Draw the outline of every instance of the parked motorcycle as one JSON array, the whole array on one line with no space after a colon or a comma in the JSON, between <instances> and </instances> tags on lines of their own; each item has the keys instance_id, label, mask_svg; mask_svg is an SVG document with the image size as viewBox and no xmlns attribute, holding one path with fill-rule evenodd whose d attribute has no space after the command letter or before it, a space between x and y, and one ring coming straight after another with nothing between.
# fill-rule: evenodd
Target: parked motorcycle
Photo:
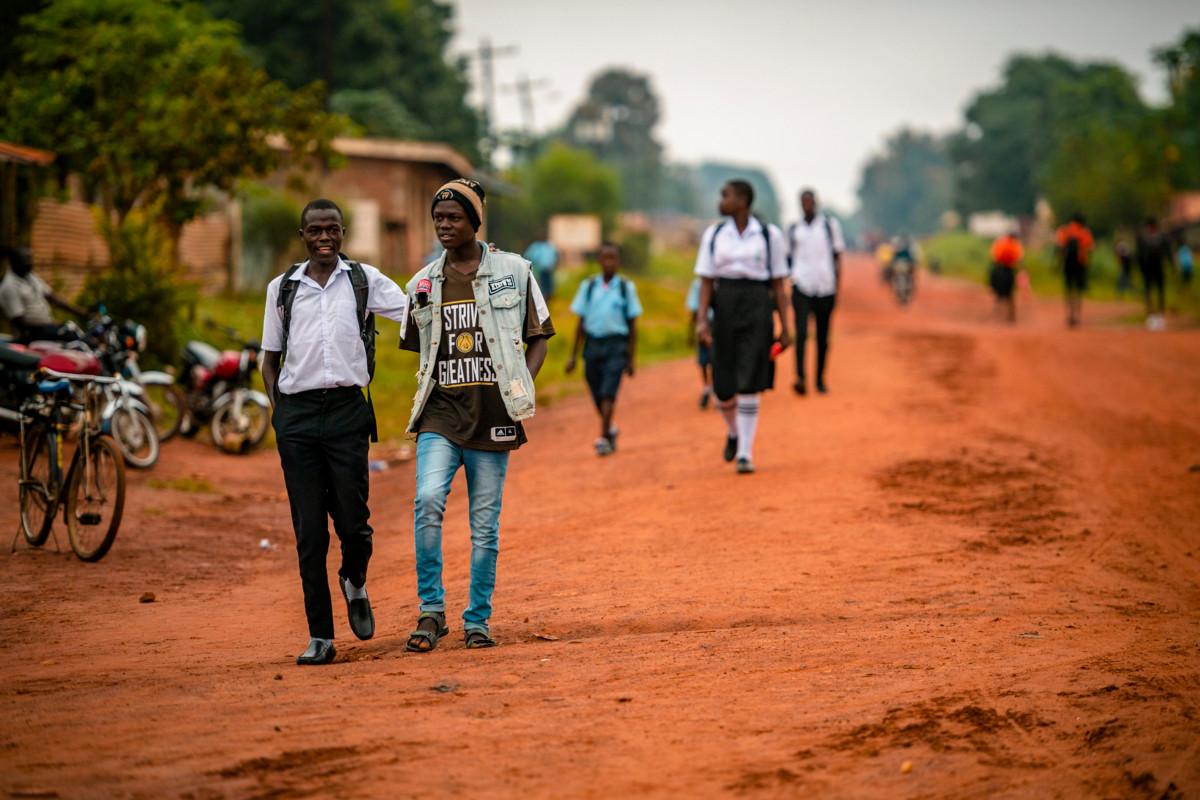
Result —
<instances>
[{"instance_id":1,"label":"parked motorcycle","mask_svg":"<svg viewBox=\"0 0 1200 800\"><path fill-rule=\"evenodd\" d=\"M265 394L252 388L252 380L258 369L260 346L258 340L243 340L236 330L205 321L206 326L242 343L240 350L219 350L211 344L197 340L188 341L184 347L181 376L187 411L182 430L184 435L192 436L204 425L208 425L214 444L230 453L243 453L258 445L266 435L270 422L270 404Z\"/></svg>"},{"instance_id":2,"label":"parked motorcycle","mask_svg":"<svg viewBox=\"0 0 1200 800\"><path fill-rule=\"evenodd\" d=\"M110 434L120 450L127 464L136 468L148 468L154 465L159 457L160 441L151 419L149 406L145 402L142 387L133 381L122 378L112 383L98 384L103 397L101 412L101 430ZM101 375L106 373L103 350L95 348L103 347L96 339L82 338L74 342L35 341L28 344L28 352L39 357L39 366L56 372L84 375ZM109 370L108 373L119 377L120 373Z\"/></svg>"},{"instance_id":3,"label":"parked motorcycle","mask_svg":"<svg viewBox=\"0 0 1200 800\"><path fill-rule=\"evenodd\" d=\"M167 372L140 369L139 354L145 350L147 333L144 326L130 320L118 325L107 315L102 307L99 314L90 321L88 340L98 343L103 365L107 374L122 377L139 385L143 392L142 399L146 406L160 442L165 442L178 433L186 415L186 400L173 375Z\"/></svg>"}]
</instances>

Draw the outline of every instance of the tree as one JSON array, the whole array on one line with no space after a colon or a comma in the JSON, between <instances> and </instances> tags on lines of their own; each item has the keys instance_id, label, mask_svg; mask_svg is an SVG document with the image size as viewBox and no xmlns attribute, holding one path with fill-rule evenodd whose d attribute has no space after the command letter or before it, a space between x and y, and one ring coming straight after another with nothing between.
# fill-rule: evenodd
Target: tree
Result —
<instances>
[{"instance_id":1,"label":"tree","mask_svg":"<svg viewBox=\"0 0 1200 800\"><path fill-rule=\"evenodd\" d=\"M556 214L594 214L600 217L604 231L612 230L621 204L620 179L614 170L602 164L588 151L571 148L561 143L552 143L531 163L508 171L504 176L508 186L506 193L489 197L489 236L507 248L514 248L533 240L550 217Z\"/></svg>"},{"instance_id":2,"label":"tree","mask_svg":"<svg viewBox=\"0 0 1200 800\"><path fill-rule=\"evenodd\" d=\"M1156 119L1148 118L1139 126L1096 125L1089 129L1066 137L1059 145L1043 172L1047 198L1060 217L1076 212L1085 213L1090 227L1099 233L1108 234L1123 226L1134 225L1148 214L1157 214L1165 207L1171 191L1167 153L1168 141Z\"/></svg>"},{"instance_id":3,"label":"tree","mask_svg":"<svg viewBox=\"0 0 1200 800\"><path fill-rule=\"evenodd\" d=\"M655 130L660 118L659 102L648 77L621 68L610 68L593 78L585 98L572 112L566 125L565 138L571 146L588 150L604 163L616 169L621 179L623 208L651 209L656 207L659 199L662 147L655 137Z\"/></svg>"},{"instance_id":4,"label":"tree","mask_svg":"<svg viewBox=\"0 0 1200 800\"><path fill-rule=\"evenodd\" d=\"M756 193L752 211L770 222L781 223L778 197L770 176L760 167L733 164L725 162L706 161L701 163L697 170L697 183L699 194L697 204L699 213L703 217L716 216L716 209L720 190L729 180L742 179L750 183Z\"/></svg>"},{"instance_id":5,"label":"tree","mask_svg":"<svg viewBox=\"0 0 1200 800\"><path fill-rule=\"evenodd\" d=\"M933 233L940 227L941 215L951 207L953 195L953 173L943 140L930 134L902 129L887 140L884 153L871 158L864 167L858 191L863 222L866 226L894 234L903 233L918 235Z\"/></svg>"},{"instance_id":6,"label":"tree","mask_svg":"<svg viewBox=\"0 0 1200 800\"><path fill-rule=\"evenodd\" d=\"M1200 189L1200 28L1184 32L1177 43L1155 50L1155 61L1167 71L1167 83L1171 102L1162 117L1169 139L1167 159L1173 184L1180 189Z\"/></svg>"},{"instance_id":7,"label":"tree","mask_svg":"<svg viewBox=\"0 0 1200 800\"><path fill-rule=\"evenodd\" d=\"M331 0L276 0L267 4L235 0L204 0L206 6L215 16L238 22L244 39L258 64L294 90L319 80L326 86L330 108L349 114L370 135L431 139L448 142L473 161L478 160L482 124L480 115L465 102L469 86L465 60L449 61L445 55L452 35L453 6L438 0L351 0L336 4Z\"/></svg>"},{"instance_id":8,"label":"tree","mask_svg":"<svg viewBox=\"0 0 1200 800\"><path fill-rule=\"evenodd\" d=\"M1098 122L1119 126L1137 124L1148 112L1138 93L1133 76L1117 65L1101 63L1078 64L1055 54L1041 56L1017 55L1007 63L1001 87L977 94L966 109L964 130L950 141L949 152L955 164L958 210L964 214L972 211L997 209L1015 215L1031 215L1038 197L1045 192L1045 169L1063 140L1090 129Z\"/></svg>"},{"instance_id":9,"label":"tree","mask_svg":"<svg viewBox=\"0 0 1200 800\"><path fill-rule=\"evenodd\" d=\"M201 211L205 188L230 191L240 179L263 175L280 165L282 154L268 142L272 134L282 134L298 153L327 158L329 139L344 123L322 111L319 92L312 87L294 92L253 66L242 50L233 25L213 20L200 7L143 0L55 0L41 12L23 17L16 42L21 54L19 63L1 80L2 94L9 98L0 113L0 135L57 152L59 168L79 176L115 224L105 226L115 264L123 222L135 208L142 208L165 224L175 244L182 224Z\"/></svg>"}]
</instances>

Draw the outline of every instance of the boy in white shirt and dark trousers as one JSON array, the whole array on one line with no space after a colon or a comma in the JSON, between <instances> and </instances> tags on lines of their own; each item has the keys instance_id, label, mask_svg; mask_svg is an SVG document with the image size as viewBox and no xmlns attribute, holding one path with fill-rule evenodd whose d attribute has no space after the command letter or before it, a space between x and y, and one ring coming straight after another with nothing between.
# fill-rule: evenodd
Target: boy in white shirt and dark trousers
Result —
<instances>
[{"instance_id":1,"label":"boy in white shirt and dark trousers","mask_svg":"<svg viewBox=\"0 0 1200 800\"><path fill-rule=\"evenodd\" d=\"M345 231L341 210L328 199L310 201L302 212L300 234L310 257L269 283L264 314L262 375L274 408L272 418L293 521L310 643L296 661L302 665L326 665L335 659L333 615L326 568L330 517L342 546L338 582L346 602L351 630L360 639L371 639L375 625L365 585L373 545L368 506L368 447L376 437L374 412L362 393L373 375L375 314L402 321L409 315L406 293L375 267L350 261L339 254Z\"/></svg>"},{"instance_id":2,"label":"boy in white shirt and dark trousers","mask_svg":"<svg viewBox=\"0 0 1200 800\"><path fill-rule=\"evenodd\" d=\"M845 248L841 227L837 220L817 211L815 193L810 189L804 189L799 197L804 218L788 228L788 241L791 265L792 303L795 315L796 337L796 381L793 387L797 394L803 395L807 393L805 362L808 319L811 314L815 318L816 338L816 390L823 395L827 392L824 376L827 359L829 326L835 304L840 274L841 255Z\"/></svg>"},{"instance_id":3,"label":"boy in white shirt and dark trousers","mask_svg":"<svg viewBox=\"0 0 1200 800\"><path fill-rule=\"evenodd\" d=\"M709 227L701 239L694 273L701 279L700 300L696 315L696 335L701 344L712 344L713 389L727 426L724 457L727 462L736 459L738 474L754 473L753 447L758 421L760 393L773 386L772 344L778 342L780 352L790 345L787 309L787 285L786 240L778 227L761 222L750 214L754 194L749 182L733 179L722 188L718 209L724 220ZM775 340L773 317L777 313L781 332ZM709 308L714 312L710 328Z\"/></svg>"}]
</instances>

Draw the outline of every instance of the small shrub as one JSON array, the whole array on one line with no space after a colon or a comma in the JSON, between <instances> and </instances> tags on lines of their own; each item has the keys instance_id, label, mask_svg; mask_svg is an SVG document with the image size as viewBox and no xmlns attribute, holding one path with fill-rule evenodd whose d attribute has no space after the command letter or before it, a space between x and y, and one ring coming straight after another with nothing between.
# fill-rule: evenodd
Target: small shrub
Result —
<instances>
[{"instance_id":1,"label":"small shrub","mask_svg":"<svg viewBox=\"0 0 1200 800\"><path fill-rule=\"evenodd\" d=\"M131 319L146 327L151 363L174 363L178 351L177 318L194 291L183 283L179 270L175 268L172 245L168 236L152 217L140 212L133 212L119 225L101 216L98 220L98 227L110 249L110 268L90 274L81 293L80 302L88 308L103 305L109 315L118 320Z\"/></svg>"}]
</instances>

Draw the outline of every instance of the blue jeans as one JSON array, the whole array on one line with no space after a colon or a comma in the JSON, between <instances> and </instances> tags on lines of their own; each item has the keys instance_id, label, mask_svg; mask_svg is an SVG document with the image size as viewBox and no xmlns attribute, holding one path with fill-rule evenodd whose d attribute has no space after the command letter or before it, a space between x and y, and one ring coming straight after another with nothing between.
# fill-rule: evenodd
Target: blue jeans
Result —
<instances>
[{"instance_id":1,"label":"blue jeans","mask_svg":"<svg viewBox=\"0 0 1200 800\"><path fill-rule=\"evenodd\" d=\"M421 611L445 612L445 593L442 581L442 532L444 511L452 480L460 466L465 467L468 486L470 526L472 541L469 604L463 615L464 629L487 632L492 609L491 600L495 584L501 505L509 453L462 448L439 433L419 433L416 454L416 492L414 506L414 529L417 581Z\"/></svg>"}]
</instances>

